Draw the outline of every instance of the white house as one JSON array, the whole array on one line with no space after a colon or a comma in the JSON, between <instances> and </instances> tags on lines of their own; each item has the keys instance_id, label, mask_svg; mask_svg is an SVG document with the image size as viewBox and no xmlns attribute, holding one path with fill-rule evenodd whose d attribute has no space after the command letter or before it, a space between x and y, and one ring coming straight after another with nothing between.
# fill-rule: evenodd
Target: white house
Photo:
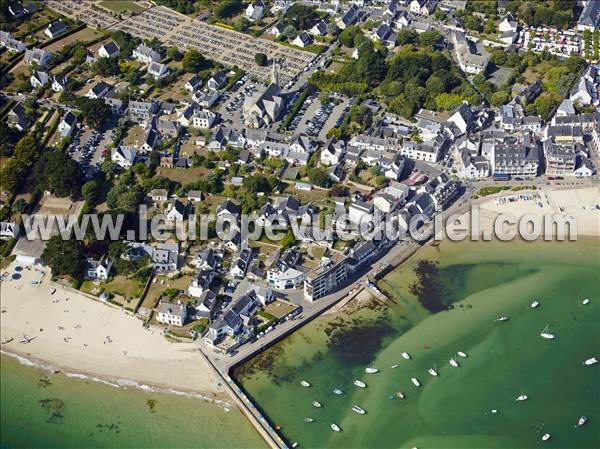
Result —
<instances>
[{"instance_id":1,"label":"white house","mask_svg":"<svg viewBox=\"0 0 600 449\"><path fill-rule=\"evenodd\" d=\"M16 238L19 234L19 229L20 231L19 225L15 222L0 222L0 239L11 239Z\"/></svg>"},{"instance_id":2,"label":"white house","mask_svg":"<svg viewBox=\"0 0 600 449\"><path fill-rule=\"evenodd\" d=\"M288 268L284 271L276 270L271 270L267 271L267 281L270 286L278 290L297 289L302 287L305 279L305 273L294 268Z\"/></svg>"},{"instance_id":3,"label":"white house","mask_svg":"<svg viewBox=\"0 0 600 449\"><path fill-rule=\"evenodd\" d=\"M210 129L216 121L216 114L209 110L196 110L192 116L190 125L195 128L206 129Z\"/></svg>"},{"instance_id":4,"label":"white house","mask_svg":"<svg viewBox=\"0 0 600 449\"><path fill-rule=\"evenodd\" d=\"M71 135L75 129L77 122L77 116L70 111L68 111L63 117L61 121L58 126L58 129L62 137L66 137Z\"/></svg>"},{"instance_id":5,"label":"white house","mask_svg":"<svg viewBox=\"0 0 600 449\"><path fill-rule=\"evenodd\" d=\"M345 150L345 145L344 141L338 141L337 139L333 138L326 141L320 155L320 160L321 164L329 166L336 165L340 163L343 157Z\"/></svg>"},{"instance_id":6,"label":"white house","mask_svg":"<svg viewBox=\"0 0 600 449\"><path fill-rule=\"evenodd\" d=\"M265 4L260 0L256 1L256 2L249 4L246 10L245 14L247 19L251 21L259 20L263 18L265 9Z\"/></svg>"},{"instance_id":7,"label":"white house","mask_svg":"<svg viewBox=\"0 0 600 449\"><path fill-rule=\"evenodd\" d=\"M155 51L151 48L141 43L132 53L132 57L143 63L148 64L152 62L156 62L160 61L161 57L159 53Z\"/></svg>"},{"instance_id":8,"label":"white house","mask_svg":"<svg viewBox=\"0 0 600 449\"><path fill-rule=\"evenodd\" d=\"M498 27L499 32L501 33L510 32L508 31L516 32L518 28L518 23L513 17L509 12L499 24Z\"/></svg>"},{"instance_id":9,"label":"white house","mask_svg":"<svg viewBox=\"0 0 600 449\"><path fill-rule=\"evenodd\" d=\"M157 309L157 321L161 323L169 325L173 325L181 327L185 322L187 315L186 305L179 302L175 304L170 303L161 301L160 302Z\"/></svg>"},{"instance_id":10,"label":"white house","mask_svg":"<svg viewBox=\"0 0 600 449\"><path fill-rule=\"evenodd\" d=\"M202 80L198 75L195 75L186 82L185 86L184 86L187 91L191 92L195 92L199 90L202 86L203 81Z\"/></svg>"},{"instance_id":11,"label":"white house","mask_svg":"<svg viewBox=\"0 0 600 449\"><path fill-rule=\"evenodd\" d=\"M162 64L158 62L151 62L149 65L148 69L148 73L156 79L158 79L167 76L169 72L168 68L166 64Z\"/></svg>"},{"instance_id":12,"label":"white house","mask_svg":"<svg viewBox=\"0 0 600 449\"><path fill-rule=\"evenodd\" d=\"M135 148L131 147L124 146L120 146L112 150L111 156L111 160L123 168L128 168L132 166L135 162L137 154Z\"/></svg>"},{"instance_id":13,"label":"white house","mask_svg":"<svg viewBox=\"0 0 600 449\"><path fill-rule=\"evenodd\" d=\"M66 75L57 75L53 77L52 87L51 85L53 91L55 92L59 92L63 91L66 86L68 79Z\"/></svg>"},{"instance_id":14,"label":"white house","mask_svg":"<svg viewBox=\"0 0 600 449\"><path fill-rule=\"evenodd\" d=\"M44 87L49 81L49 76L46 72L40 71L34 71L30 78L30 82L33 88L36 89L40 89Z\"/></svg>"},{"instance_id":15,"label":"white house","mask_svg":"<svg viewBox=\"0 0 600 449\"><path fill-rule=\"evenodd\" d=\"M113 264L109 257L105 255L97 261L91 258L87 259L87 269L86 276L88 279L92 279L107 280L111 270Z\"/></svg>"},{"instance_id":16,"label":"white house","mask_svg":"<svg viewBox=\"0 0 600 449\"><path fill-rule=\"evenodd\" d=\"M225 84L227 79L225 73L222 71L218 71L211 77L207 83L208 88L212 91L216 91L222 88Z\"/></svg>"},{"instance_id":17,"label":"white house","mask_svg":"<svg viewBox=\"0 0 600 449\"><path fill-rule=\"evenodd\" d=\"M270 33L276 37L277 38L281 35L284 29L284 28L283 24L279 23L276 24L276 25L271 28Z\"/></svg>"},{"instance_id":18,"label":"white house","mask_svg":"<svg viewBox=\"0 0 600 449\"><path fill-rule=\"evenodd\" d=\"M366 217L371 216L373 209L371 205L367 203L360 201L353 201L350 205L348 213L349 219L351 223L358 224Z\"/></svg>"},{"instance_id":19,"label":"white house","mask_svg":"<svg viewBox=\"0 0 600 449\"><path fill-rule=\"evenodd\" d=\"M44 33L49 37L52 39L56 37L65 32L66 32L67 29L63 22L59 20L56 21L51 23L45 31Z\"/></svg>"},{"instance_id":20,"label":"white house","mask_svg":"<svg viewBox=\"0 0 600 449\"><path fill-rule=\"evenodd\" d=\"M314 36L322 36L320 37L327 35L327 24L324 20L320 20L309 30L309 34L313 35Z\"/></svg>"},{"instance_id":21,"label":"white house","mask_svg":"<svg viewBox=\"0 0 600 449\"><path fill-rule=\"evenodd\" d=\"M107 58L119 56L120 52L120 50L118 46L114 41L111 41L106 44L101 46L98 51L98 53L99 57L103 58Z\"/></svg>"},{"instance_id":22,"label":"white house","mask_svg":"<svg viewBox=\"0 0 600 449\"><path fill-rule=\"evenodd\" d=\"M170 206L167 216L168 220L173 221L177 221L182 222L185 216L186 210L185 205L177 199L173 199Z\"/></svg>"},{"instance_id":23,"label":"white house","mask_svg":"<svg viewBox=\"0 0 600 449\"><path fill-rule=\"evenodd\" d=\"M255 297L262 306L264 306L272 302L276 299L274 291L270 288L256 285L250 285L248 288L248 293L251 294L253 293Z\"/></svg>"},{"instance_id":24,"label":"white house","mask_svg":"<svg viewBox=\"0 0 600 449\"><path fill-rule=\"evenodd\" d=\"M85 95L86 98L95 99L103 98L109 94L112 90L112 86L103 81L98 81Z\"/></svg>"},{"instance_id":25,"label":"white house","mask_svg":"<svg viewBox=\"0 0 600 449\"><path fill-rule=\"evenodd\" d=\"M292 44L297 46L301 48L304 48L309 46L313 44L314 42L313 38L305 31L302 31L292 42Z\"/></svg>"},{"instance_id":26,"label":"white house","mask_svg":"<svg viewBox=\"0 0 600 449\"><path fill-rule=\"evenodd\" d=\"M473 156L466 150L462 150L460 154L460 166L461 170L460 175L464 178L473 181L487 178L490 174L490 163L484 156Z\"/></svg>"}]
</instances>

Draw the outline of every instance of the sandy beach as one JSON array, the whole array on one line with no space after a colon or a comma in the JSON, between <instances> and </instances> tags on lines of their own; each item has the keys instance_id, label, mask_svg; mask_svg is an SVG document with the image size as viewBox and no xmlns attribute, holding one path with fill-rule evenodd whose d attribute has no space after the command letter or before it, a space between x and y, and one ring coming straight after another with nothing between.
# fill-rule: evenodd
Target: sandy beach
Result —
<instances>
[{"instance_id":1,"label":"sandy beach","mask_svg":"<svg viewBox=\"0 0 600 449\"><path fill-rule=\"evenodd\" d=\"M12 338L11 342L2 344L1 349L9 353L15 353L38 363L42 361L66 372L83 374L123 386L139 384L164 389L198 394L208 399L221 400L229 399L224 389L218 385L218 378L197 351L196 343L171 343L166 340L159 329L144 329L141 321L119 310L50 282L48 268L33 267L23 269L20 280L11 279L16 267L14 263L4 271L9 273L8 279L1 283L1 316L0 337L2 342ZM33 339L27 344L19 343L24 334ZM53 287L57 292L51 294Z\"/></svg>"},{"instance_id":2,"label":"sandy beach","mask_svg":"<svg viewBox=\"0 0 600 449\"><path fill-rule=\"evenodd\" d=\"M596 207L600 206L600 185L581 188L564 188L546 187L536 190L515 192L508 190L485 198L477 202L480 212L480 231L493 229L494 221L499 214L512 214L517 220L527 214L532 214L542 217L546 215L560 214L566 217L575 217L577 222L577 235L581 237L595 237L600 236L600 210Z\"/></svg>"}]
</instances>

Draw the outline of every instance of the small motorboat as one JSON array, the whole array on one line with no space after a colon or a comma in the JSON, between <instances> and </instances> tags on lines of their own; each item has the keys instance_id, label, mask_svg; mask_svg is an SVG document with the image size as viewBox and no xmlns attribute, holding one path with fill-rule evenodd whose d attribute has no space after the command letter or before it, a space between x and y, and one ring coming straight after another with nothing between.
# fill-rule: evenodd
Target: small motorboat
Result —
<instances>
[{"instance_id":1,"label":"small motorboat","mask_svg":"<svg viewBox=\"0 0 600 449\"><path fill-rule=\"evenodd\" d=\"M495 321L501 322L508 321L509 319L508 317L503 315L503 316L498 317Z\"/></svg>"},{"instance_id":2,"label":"small motorboat","mask_svg":"<svg viewBox=\"0 0 600 449\"><path fill-rule=\"evenodd\" d=\"M311 423L315 421L314 419L310 417L306 417L305 419L304 417L304 422L309 423Z\"/></svg>"},{"instance_id":3,"label":"small motorboat","mask_svg":"<svg viewBox=\"0 0 600 449\"><path fill-rule=\"evenodd\" d=\"M449 362L450 365L454 367L459 367L459 366L458 362L454 359L450 359Z\"/></svg>"},{"instance_id":4,"label":"small motorboat","mask_svg":"<svg viewBox=\"0 0 600 449\"><path fill-rule=\"evenodd\" d=\"M590 300L587 298L586 298L582 301L582 305L586 305L589 304Z\"/></svg>"},{"instance_id":5,"label":"small motorboat","mask_svg":"<svg viewBox=\"0 0 600 449\"><path fill-rule=\"evenodd\" d=\"M400 365L397 364L395 364L391 366L391 369L395 369Z\"/></svg>"},{"instance_id":6,"label":"small motorboat","mask_svg":"<svg viewBox=\"0 0 600 449\"><path fill-rule=\"evenodd\" d=\"M365 388L367 387L366 383L363 382L359 380L354 380L353 383L356 386L360 388Z\"/></svg>"},{"instance_id":7,"label":"small motorboat","mask_svg":"<svg viewBox=\"0 0 600 449\"><path fill-rule=\"evenodd\" d=\"M414 386L418 387L422 386L421 385L417 378L413 377L412 379L411 377L411 381L414 385Z\"/></svg>"},{"instance_id":8,"label":"small motorboat","mask_svg":"<svg viewBox=\"0 0 600 449\"><path fill-rule=\"evenodd\" d=\"M371 367L369 367L365 369L365 372L369 374L374 374L379 372L379 370L375 368Z\"/></svg>"},{"instance_id":9,"label":"small motorboat","mask_svg":"<svg viewBox=\"0 0 600 449\"><path fill-rule=\"evenodd\" d=\"M298 442L293 442L291 447L294 448L298 447Z\"/></svg>"},{"instance_id":10,"label":"small motorboat","mask_svg":"<svg viewBox=\"0 0 600 449\"><path fill-rule=\"evenodd\" d=\"M336 424L334 423L330 425L331 429L336 432L341 432L341 428Z\"/></svg>"},{"instance_id":11,"label":"small motorboat","mask_svg":"<svg viewBox=\"0 0 600 449\"><path fill-rule=\"evenodd\" d=\"M311 386L312 385L308 382L304 380L303 380L300 382L301 386L302 386L307 388Z\"/></svg>"},{"instance_id":12,"label":"small motorboat","mask_svg":"<svg viewBox=\"0 0 600 449\"><path fill-rule=\"evenodd\" d=\"M51 295L54 295L56 292L56 288L52 288L50 292Z\"/></svg>"},{"instance_id":13,"label":"small motorboat","mask_svg":"<svg viewBox=\"0 0 600 449\"><path fill-rule=\"evenodd\" d=\"M342 395L344 394L343 390L339 389L340 388L336 388L332 390L333 394L338 395Z\"/></svg>"},{"instance_id":14,"label":"small motorboat","mask_svg":"<svg viewBox=\"0 0 600 449\"><path fill-rule=\"evenodd\" d=\"M410 354L406 352L402 352L401 356L405 359L408 360L412 359L411 358Z\"/></svg>"},{"instance_id":15,"label":"small motorboat","mask_svg":"<svg viewBox=\"0 0 600 449\"><path fill-rule=\"evenodd\" d=\"M496 409L492 409L491 412L493 414L497 414L498 412L498 410Z\"/></svg>"},{"instance_id":16,"label":"small motorboat","mask_svg":"<svg viewBox=\"0 0 600 449\"><path fill-rule=\"evenodd\" d=\"M581 416L578 421L577 425L580 426L582 426L586 424L588 419L586 416Z\"/></svg>"},{"instance_id":17,"label":"small motorboat","mask_svg":"<svg viewBox=\"0 0 600 449\"><path fill-rule=\"evenodd\" d=\"M528 400L528 396L524 394L519 395L516 399L516 401L524 401Z\"/></svg>"},{"instance_id":18,"label":"small motorboat","mask_svg":"<svg viewBox=\"0 0 600 449\"><path fill-rule=\"evenodd\" d=\"M595 356L584 361L583 364L587 366L591 366L597 364L598 362L597 358Z\"/></svg>"},{"instance_id":19,"label":"small motorboat","mask_svg":"<svg viewBox=\"0 0 600 449\"><path fill-rule=\"evenodd\" d=\"M537 301L533 301L531 304L531 308L533 309L538 307L540 303Z\"/></svg>"},{"instance_id":20,"label":"small motorboat","mask_svg":"<svg viewBox=\"0 0 600 449\"><path fill-rule=\"evenodd\" d=\"M437 371L433 368L429 368L431 369L428 369L429 374L430 374L435 377L439 376L438 375Z\"/></svg>"},{"instance_id":21,"label":"small motorboat","mask_svg":"<svg viewBox=\"0 0 600 449\"><path fill-rule=\"evenodd\" d=\"M468 356L465 352L459 351L457 353L458 356L463 358L467 358Z\"/></svg>"},{"instance_id":22,"label":"small motorboat","mask_svg":"<svg viewBox=\"0 0 600 449\"><path fill-rule=\"evenodd\" d=\"M316 401L312 401L312 405L315 407L319 408L322 407L322 404L319 402L315 400Z\"/></svg>"},{"instance_id":23,"label":"small motorboat","mask_svg":"<svg viewBox=\"0 0 600 449\"><path fill-rule=\"evenodd\" d=\"M552 436L548 433L547 433L542 436L542 441L548 441L551 437Z\"/></svg>"},{"instance_id":24,"label":"small motorboat","mask_svg":"<svg viewBox=\"0 0 600 449\"><path fill-rule=\"evenodd\" d=\"M366 413L364 409L363 409L357 405L353 405L352 408L353 411L359 414L364 415Z\"/></svg>"},{"instance_id":25,"label":"small motorboat","mask_svg":"<svg viewBox=\"0 0 600 449\"><path fill-rule=\"evenodd\" d=\"M400 399L405 399L405 395L402 392L398 391L397 393L396 391L396 396Z\"/></svg>"}]
</instances>

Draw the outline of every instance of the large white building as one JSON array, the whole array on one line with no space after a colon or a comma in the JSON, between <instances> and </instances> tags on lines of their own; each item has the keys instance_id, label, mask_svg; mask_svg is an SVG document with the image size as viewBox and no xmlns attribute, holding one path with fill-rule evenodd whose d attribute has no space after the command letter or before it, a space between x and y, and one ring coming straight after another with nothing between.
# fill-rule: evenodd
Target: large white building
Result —
<instances>
[{"instance_id":1,"label":"large white building","mask_svg":"<svg viewBox=\"0 0 600 449\"><path fill-rule=\"evenodd\" d=\"M185 322L187 315L186 305L179 302L175 304L161 301L158 306L157 311L157 321L164 324L177 326L181 327Z\"/></svg>"}]
</instances>

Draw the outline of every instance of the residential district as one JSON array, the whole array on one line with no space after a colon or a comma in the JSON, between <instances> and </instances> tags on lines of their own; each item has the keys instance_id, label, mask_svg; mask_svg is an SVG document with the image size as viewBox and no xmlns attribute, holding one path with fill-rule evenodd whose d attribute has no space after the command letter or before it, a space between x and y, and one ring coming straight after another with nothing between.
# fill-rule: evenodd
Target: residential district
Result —
<instances>
[{"instance_id":1,"label":"residential district","mask_svg":"<svg viewBox=\"0 0 600 449\"><path fill-rule=\"evenodd\" d=\"M231 355L299 317L364 276L373 277L382 269L381 256L407 246L394 240L314 240L310 233L300 239L289 231L282 241L246 241L238 234L224 242L211 235L206 241L139 241L129 231L161 211L174 223L207 213L232 216L255 212L265 224L276 214L284 216L288 226L320 211L358 223L363 217L400 211L404 228L417 213L431 217L456 205L505 189L515 191L550 184L594 183L600 147L599 50L600 1L538 2L445 0L265 1L124 1L54 0L27 2L4 0L2 4L1 46L0 227L2 257L24 265L41 262L51 267L54 278L141 319L148 326L160 326L170 339L199 339L206 350ZM85 212L127 216L118 240L97 241L89 231L84 241L62 239L56 233L48 241L26 236L21 216L80 216ZM138 216L140 205L147 205L147 216Z\"/></svg>"}]
</instances>

